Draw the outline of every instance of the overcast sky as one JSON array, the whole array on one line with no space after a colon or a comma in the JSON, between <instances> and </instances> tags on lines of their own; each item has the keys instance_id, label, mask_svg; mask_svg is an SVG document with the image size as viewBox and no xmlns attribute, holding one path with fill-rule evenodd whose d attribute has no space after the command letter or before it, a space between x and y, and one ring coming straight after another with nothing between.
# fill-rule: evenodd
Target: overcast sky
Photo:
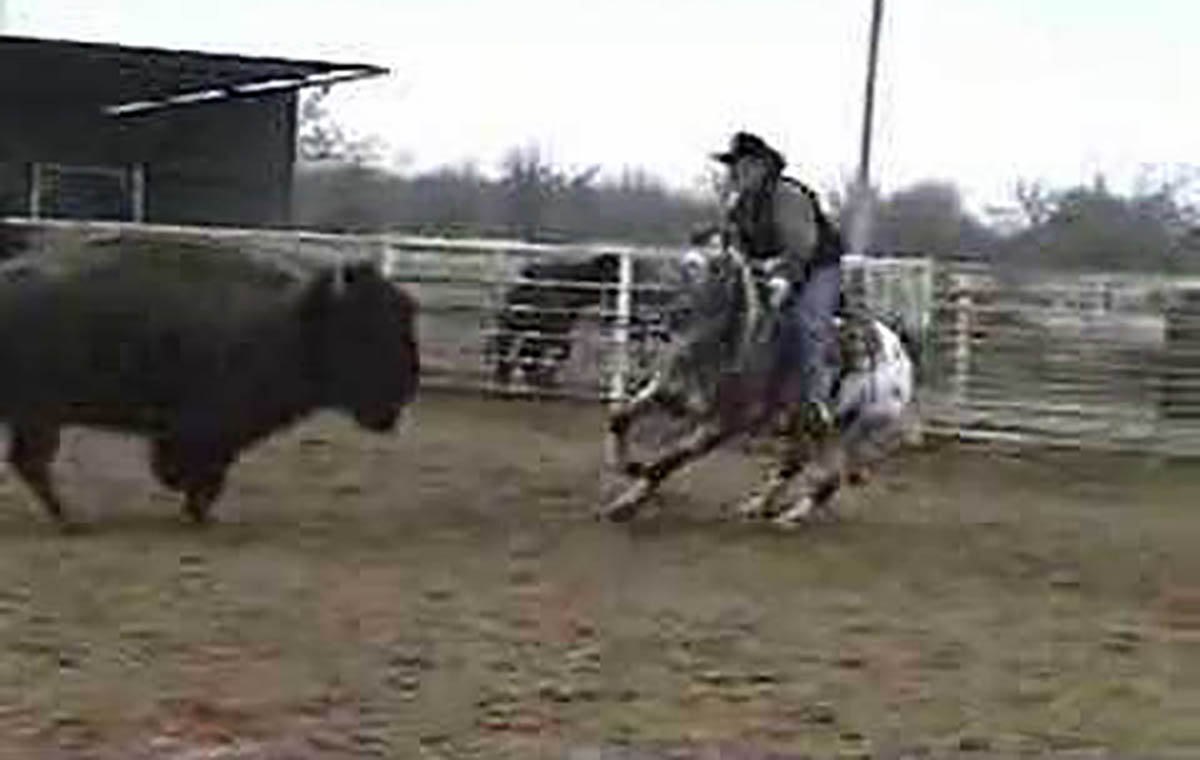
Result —
<instances>
[{"instance_id":1,"label":"overcast sky","mask_svg":"<svg viewBox=\"0 0 1200 760\"><path fill-rule=\"evenodd\" d=\"M354 132L378 134L415 169L472 159L488 172L511 145L534 143L563 166L641 166L677 185L692 185L706 168L706 155L739 127L758 131L785 151L795 174L826 188L854 176L871 0L361 0L0 0L7 3L8 32L15 34L378 63L393 70L385 80L338 86L330 100L338 115ZM1064 184L1085 181L1103 170L1123 189L1143 167L1200 163L1199 1L1172 0L888 0L882 39L873 176L887 190L924 178L952 179L963 188L972 206L1005 200L1020 177Z\"/></svg>"}]
</instances>

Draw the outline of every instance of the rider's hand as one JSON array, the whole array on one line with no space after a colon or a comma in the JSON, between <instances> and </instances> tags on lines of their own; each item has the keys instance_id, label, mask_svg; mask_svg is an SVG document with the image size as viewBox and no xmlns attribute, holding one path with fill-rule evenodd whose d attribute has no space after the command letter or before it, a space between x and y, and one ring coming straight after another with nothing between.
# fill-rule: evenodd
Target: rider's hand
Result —
<instances>
[{"instance_id":1,"label":"rider's hand","mask_svg":"<svg viewBox=\"0 0 1200 760\"><path fill-rule=\"evenodd\" d=\"M772 307L776 309L781 307L790 290L790 284L783 276L774 276L769 279L768 284L770 295L770 302Z\"/></svg>"}]
</instances>

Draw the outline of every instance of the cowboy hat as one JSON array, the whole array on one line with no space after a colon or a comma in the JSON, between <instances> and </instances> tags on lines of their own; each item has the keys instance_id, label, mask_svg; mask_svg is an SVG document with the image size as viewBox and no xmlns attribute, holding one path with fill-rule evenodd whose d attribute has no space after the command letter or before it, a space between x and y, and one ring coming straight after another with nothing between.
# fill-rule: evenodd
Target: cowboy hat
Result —
<instances>
[{"instance_id":1,"label":"cowboy hat","mask_svg":"<svg viewBox=\"0 0 1200 760\"><path fill-rule=\"evenodd\" d=\"M744 157L752 157L764 159L774 164L780 170L787 164L783 155L768 145L760 136L744 131L740 131L732 135L727 151L710 154L714 160L729 165Z\"/></svg>"}]
</instances>

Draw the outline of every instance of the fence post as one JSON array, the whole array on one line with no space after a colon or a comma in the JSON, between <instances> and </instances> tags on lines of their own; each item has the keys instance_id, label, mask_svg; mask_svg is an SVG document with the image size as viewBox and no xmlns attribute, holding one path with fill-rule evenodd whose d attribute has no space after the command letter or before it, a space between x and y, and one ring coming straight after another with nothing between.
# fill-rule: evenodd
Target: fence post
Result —
<instances>
[{"instance_id":1,"label":"fence post","mask_svg":"<svg viewBox=\"0 0 1200 760\"><path fill-rule=\"evenodd\" d=\"M28 217L36 220L41 218L42 214L41 204L44 175L42 164L36 161L29 164L27 208Z\"/></svg>"},{"instance_id":2,"label":"fence post","mask_svg":"<svg viewBox=\"0 0 1200 760\"><path fill-rule=\"evenodd\" d=\"M510 390L498 380L499 367L503 358L497 353L502 344L500 331L504 329L501 316L504 306L505 284L509 277L509 253L504 247L492 248L490 254L486 254L489 282L486 286L486 303L478 325L485 337L482 348L480 370L483 374L482 384L484 388L493 391ZM510 375L507 382L511 382Z\"/></svg>"},{"instance_id":3,"label":"fence post","mask_svg":"<svg viewBox=\"0 0 1200 760\"><path fill-rule=\"evenodd\" d=\"M972 319L971 321L972 298L967 284L970 278L966 275L959 274L952 279L954 284L953 293L955 308L955 320L952 389L955 415L961 419L967 408L970 373Z\"/></svg>"},{"instance_id":4,"label":"fence post","mask_svg":"<svg viewBox=\"0 0 1200 760\"><path fill-rule=\"evenodd\" d=\"M611 402L618 403L625 400L628 391L630 368L629 337L632 315L634 276L633 251L623 250L618 253L619 259L619 269L615 324L613 339L615 359L610 380L609 397Z\"/></svg>"},{"instance_id":5,"label":"fence post","mask_svg":"<svg viewBox=\"0 0 1200 760\"><path fill-rule=\"evenodd\" d=\"M145 186L145 163L135 163L129 166L131 221L137 223L145 222L146 203Z\"/></svg>"}]
</instances>

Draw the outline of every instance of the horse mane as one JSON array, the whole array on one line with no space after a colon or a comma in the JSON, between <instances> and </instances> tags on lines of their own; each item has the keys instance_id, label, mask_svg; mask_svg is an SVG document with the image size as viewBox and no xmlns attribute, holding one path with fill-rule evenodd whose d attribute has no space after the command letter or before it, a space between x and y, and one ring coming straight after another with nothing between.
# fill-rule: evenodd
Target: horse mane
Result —
<instances>
[{"instance_id":1,"label":"horse mane","mask_svg":"<svg viewBox=\"0 0 1200 760\"><path fill-rule=\"evenodd\" d=\"M718 271L711 273L704 286L705 292L702 302L689 302L689 310L695 318L683 330L678 340L661 359L660 367L666 375L672 377L671 384L696 389L701 393L718 387L722 376L755 371L753 351L759 346L758 334L766 325L763 319L768 313L761 303L762 296L753 269L742 252L732 245L724 245L719 255Z\"/></svg>"}]
</instances>

